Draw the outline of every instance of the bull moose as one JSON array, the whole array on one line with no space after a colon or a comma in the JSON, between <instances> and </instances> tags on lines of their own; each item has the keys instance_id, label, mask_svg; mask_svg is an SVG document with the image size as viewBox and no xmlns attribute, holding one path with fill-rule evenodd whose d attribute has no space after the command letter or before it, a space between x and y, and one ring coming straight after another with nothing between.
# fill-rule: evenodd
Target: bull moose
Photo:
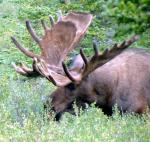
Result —
<instances>
[{"instance_id":1,"label":"bull moose","mask_svg":"<svg viewBox=\"0 0 150 142\"><path fill-rule=\"evenodd\" d=\"M150 63L147 61L150 61L150 53L149 53L143 49L137 48L127 48L138 39L138 36L134 36L120 44L115 44L111 49L105 49L103 53L99 53L95 43L93 41L93 47L94 55L88 59L84 54L83 49L80 49L80 54L76 56L71 66L68 68L64 62L65 58L70 51L77 45L85 33L92 20L92 15L88 13L80 12L71 12L65 16L59 15L57 22L54 22L53 18L54 17L50 16L51 28L48 27L43 20L41 21L45 32L44 36L40 38L37 36L31 25L30 21L26 21L26 26L28 31L32 37L39 46L41 50L41 55L34 54L34 53L21 46L21 44L17 41L15 37L11 37L12 41L16 46L21 51L27 56L33 59L32 70L23 64L20 66L13 64L14 69L19 73L26 76L31 77L35 77L40 75L46 78L51 82L58 87L48 98L46 105L47 107L50 105L52 110L56 113L56 120L59 120L62 114L70 109L75 99L81 107L85 103L91 104L91 103L95 102L97 107L101 108L105 114L112 115L112 107L116 104L121 112L133 112L141 114L150 108Z\"/></svg>"}]
</instances>

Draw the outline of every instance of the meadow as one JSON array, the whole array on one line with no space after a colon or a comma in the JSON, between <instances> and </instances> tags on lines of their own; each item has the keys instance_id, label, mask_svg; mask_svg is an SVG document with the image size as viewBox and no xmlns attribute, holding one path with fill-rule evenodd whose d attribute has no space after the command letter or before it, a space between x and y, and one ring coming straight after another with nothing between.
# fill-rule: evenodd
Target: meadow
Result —
<instances>
[{"instance_id":1,"label":"meadow","mask_svg":"<svg viewBox=\"0 0 150 142\"><path fill-rule=\"evenodd\" d=\"M101 110L96 108L93 103L92 107L87 106L87 110L78 112L75 105L76 116L65 113L61 121L57 122L53 121L53 117L51 120L47 120L43 105L47 97L56 87L44 78L26 78L16 73L12 67L12 61L18 64L21 62L27 64L31 67L32 60L23 55L14 45L11 41L10 37L15 35L16 38L27 48L34 51L36 53L40 53L38 46L33 41L27 31L25 25L25 20L29 19L39 35L42 35L43 31L40 20L44 19L50 27L48 15L52 15L57 20L56 12L61 9L63 13L67 13L70 10L84 11L91 12L94 16L93 21L86 34L75 50L71 52L68 58L70 58L79 52L79 47L83 47L87 55L92 54L92 43L93 37L96 41L99 49L102 50L107 47L111 47L114 42L120 42L134 34L139 34L140 38L137 42L133 44L131 48L138 47L150 49L150 19L145 16L146 12L136 8L135 4L129 1L125 6L124 0L119 1L115 1L115 7L111 6L112 2L111 0L106 1L102 0L97 1L95 0L79 0L77 1L69 0L66 5L63 0L0 0L0 142L30 142L34 141L39 142L99 142L150 142L150 114L148 112L140 116L133 114L126 114L121 116L115 107L113 116L109 117L103 114ZM145 4L150 4L147 0L141 1L140 5ZM138 14L143 12L144 17L140 18Z\"/></svg>"}]
</instances>

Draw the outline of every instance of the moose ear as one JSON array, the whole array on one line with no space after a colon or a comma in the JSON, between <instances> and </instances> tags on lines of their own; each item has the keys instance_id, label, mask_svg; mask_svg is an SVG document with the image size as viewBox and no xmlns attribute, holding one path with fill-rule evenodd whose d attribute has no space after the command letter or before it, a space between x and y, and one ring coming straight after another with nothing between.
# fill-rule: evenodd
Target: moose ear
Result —
<instances>
[{"instance_id":1,"label":"moose ear","mask_svg":"<svg viewBox=\"0 0 150 142\"><path fill-rule=\"evenodd\" d=\"M76 85L73 83L71 83L67 85L66 88L70 90L70 91L74 91L76 89Z\"/></svg>"}]
</instances>

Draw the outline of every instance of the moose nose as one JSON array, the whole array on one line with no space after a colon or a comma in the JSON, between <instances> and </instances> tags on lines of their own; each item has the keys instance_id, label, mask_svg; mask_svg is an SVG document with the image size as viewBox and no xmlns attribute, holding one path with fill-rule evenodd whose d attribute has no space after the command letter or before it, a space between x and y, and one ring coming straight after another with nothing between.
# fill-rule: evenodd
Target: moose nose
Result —
<instances>
[{"instance_id":1,"label":"moose nose","mask_svg":"<svg viewBox=\"0 0 150 142\"><path fill-rule=\"evenodd\" d=\"M55 121L59 121L62 115L62 112L57 112L59 113L56 113L55 117Z\"/></svg>"}]
</instances>

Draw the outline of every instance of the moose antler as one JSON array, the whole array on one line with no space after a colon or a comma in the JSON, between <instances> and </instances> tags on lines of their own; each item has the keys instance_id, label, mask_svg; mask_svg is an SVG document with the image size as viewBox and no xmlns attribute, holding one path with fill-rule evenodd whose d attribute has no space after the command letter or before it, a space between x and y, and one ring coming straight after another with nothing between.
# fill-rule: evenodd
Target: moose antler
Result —
<instances>
[{"instance_id":1,"label":"moose antler","mask_svg":"<svg viewBox=\"0 0 150 142\"><path fill-rule=\"evenodd\" d=\"M42 60L46 63L48 68L52 69L55 72L60 72L62 68L61 69L61 64L64 59L68 53L69 52L77 45L81 38L83 36L92 20L92 15L88 13L74 12L70 12L69 14L65 16L61 16L61 14L58 15L60 15L57 22L55 23L51 15L49 18L51 23L51 28L48 27L43 20L41 22L45 32L44 36L40 38L37 36L31 25L30 21L26 21L26 26L28 31L32 37L39 46L41 50L41 55L37 55L23 47L21 45L16 39L15 37L11 37L12 41L20 51L21 51L27 56L33 59L33 58L37 58L38 60ZM25 66L26 65L17 66L14 63L12 64L15 70L19 73L26 76L34 76L39 75L39 73L34 60L33 61L33 68L31 69Z\"/></svg>"},{"instance_id":2,"label":"moose antler","mask_svg":"<svg viewBox=\"0 0 150 142\"><path fill-rule=\"evenodd\" d=\"M82 49L80 50L80 54L84 62L84 68L83 68L81 73L74 72L70 71L69 70L66 65L62 61L62 65L64 72L64 74L61 74L54 72L48 68L47 64L42 59L42 61L35 58L35 61L37 65L37 67L40 73L44 76L49 80L53 82L54 85L60 86L64 86L72 82L76 83L76 84L80 83L83 78L84 78L97 68L103 65L124 51L124 49L128 48L130 45L138 39L138 36L134 36L127 40L125 41L120 44L115 44L112 48L108 49L105 49L103 53L101 54L99 54L98 50L95 43L93 43L94 55L88 60L84 54Z\"/></svg>"}]
</instances>

